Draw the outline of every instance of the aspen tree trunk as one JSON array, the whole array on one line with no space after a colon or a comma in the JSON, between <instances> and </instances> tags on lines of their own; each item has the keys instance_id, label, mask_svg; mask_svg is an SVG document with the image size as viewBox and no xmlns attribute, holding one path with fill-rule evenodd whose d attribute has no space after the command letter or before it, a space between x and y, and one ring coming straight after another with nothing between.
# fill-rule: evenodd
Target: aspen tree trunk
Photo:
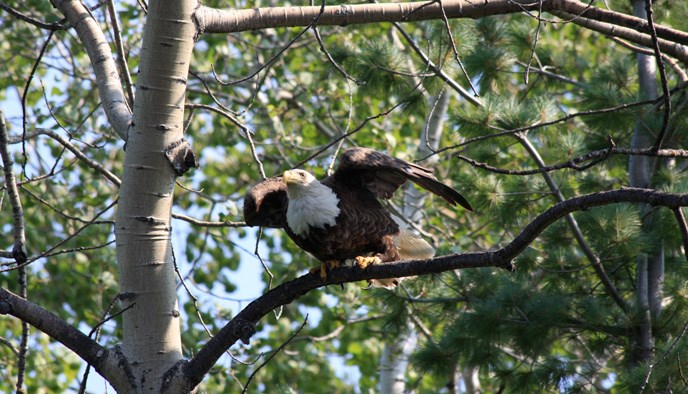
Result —
<instances>
[{"instance_id":1,"label":"aspen tree trunk","mask_svg":"<svg viewBox=\"0 0 688 394\"><path fill-rule=\"evenodd\" d=\"M653 320L657 318L661 310L662 286L664 275L664 258L663 245L661 241L653 249L650 255L642 254L637 257L636 299L640 319L632 357L634 361L639 363L650 362L652 358L652 349L654 345L652 330ZM656 58L652 56L637 54L638 73L641 99L655 99L658 92ZM630 186L635 187L652 188L651 180L657 159L653 157L630 156L629 161L629 176ZM631 148L650 148L654 143L653 130L641 119L635 128L631 144ZM633 0L634 15L643 19L647 18L644 0ZM643 225L650 226L654 215L649 212L649 206L645 206L642 210L644 214Z\"/></svg>"},{"instance_id":2,"label":"aspen tree trunk","mask_svg":"<svg viewBox=\"0 0 688 394\"><path fill-rule=\"evenodd\" d=\"M133 306L123 314L123 350L131 366L137 386L133 391L151 393L159 391L163 374L182 358L179 314L171 249L171 211L175 181L175 175L163 152L167 146L183 137L183 114L186 83L195 30L190 16L196 4L194 0L167 1L151 0L149 6L144 33L134 109L134 122L128 133L116 224L117 258L120 274L121 298L123 307Z\"/></svg>"}]
</instances>

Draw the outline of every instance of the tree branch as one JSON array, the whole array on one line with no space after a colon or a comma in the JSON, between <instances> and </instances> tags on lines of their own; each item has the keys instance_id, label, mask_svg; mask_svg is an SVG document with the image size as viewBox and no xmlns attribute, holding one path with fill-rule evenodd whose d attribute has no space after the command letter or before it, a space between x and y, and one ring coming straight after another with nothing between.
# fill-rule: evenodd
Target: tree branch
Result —
<instances>
[{"instance_id":1,"label":"tree branch","mask_svg":"<svg viewBox=\"0 0 688 394\"><path fill-rule=\"evenodd\" d=\"M27 256L25 230L24 213L19 195L15 176L12 168L14 163L8 149L8 134L3 113L4 112L0 111L0 154L4 170L5 183L7 188L9 198L13 213L13 223L14 243L12 251L12 255L17 265L23 265L27 260ZM16 393L23 393L24 389L26 358L28 351L28 345L29 327L26 322L21 322L22 330L18 358L18 366L16 388ZM27 274L25 268L23 267L18 270L19 296L25 299L27 298Z\"/></svg>"},{"instance_id":2,"label":"tree branch","mask_svg":"<svg viewBox=\"0 0 688 394\"><path fill-rule=\"evenodd\" d=\"M649 34L638 32L630 28L625 27L588 18L588 14L584 17L564 11L553 9L549 11L553 14L578 25L603 34L608 36L621 38L648 47L653 47L652 43L652 39ZM660 38L658 42L659 47L662 52L670 55L684 62L688 62L688 48L684 45ZM617 14L625 18L631 17L627 15L618 13Z\"/></svg>"},{"instance_id":3,"label":"tree branch","mask_svg":"<svg viewBox=\"0 0 688 394\"><path fill-rule=\"evenodd\" d=\"M296 299L314 289L329 285L375 279L381 279L422 275L460 269L486 267L498 267L513 271L514 267L512 262L538 235L554 222L570 213L598 206L622 202L645 203L675 210L683 206L688 206L688 193L681 194L662 192L649 189L625 188L580 196L558 203L535 218L514 240L504 247L493 251L446 255L425 260L411 260L385 264L373 265L363 269L356 267L348 267L335 270L329 274L327 283L323 281L318 274L307 274L276 287L251 303L238 314L190 360L177 366L169 383L178 387L193 388L198 384L227 348L241 339L246 344L255 331L253 326L263 317L277 307L291 303Z\"/></svg>"},{"instance_id":4,"label":"tree branch","mask_svg":"<svg viewBox=\"0 0 688 394\"><path fill-rule=\"evenodd\" d=\"M132 112L128 105L120 79L117 66L109 45L98 23L81 1L73 0L51 0L52 4L61 11L76 31L91 61L95 73L101 100L107 117L110 123L121 138L126 140L126 133L132 121Z\"/></svg>"},{"instance_id":5,"label":"tree branch","mask_svg":"<svg viewBox=\"0 0 688 394\"><path fill-rule=\"evenodd\" d=\"M126 372L126 360L119 354L102 346L74 327L69 324L61 318L37 305L28 301L0 286L0 315L8 314L30 324L64 345L90 364L120 392L125 388L130 388L131 382Z\"/></svg>"},{"instance_id":6,"label":"tree branch","mask_svg":"<svg viewBox=\"0 0 688 394\"><path fill-rule=\"evenodd\" d=\"M646 20L621 13L593 7L588 3L572 0L485 0L481 1L459 0L444 0L440 2L416 2L340 5L325 7L318 21L318 26L331 25L341 26L377 22L406 22L447 18L477 18L486 16L535 11L549 12L576 24L611 36L625 39L652 48L652 41ZM321 7L316 6L294 7L268 7L252 9L215 9L200 5L195 14L198 33L227 33L281 27L309 26L321 11ZM684 61L688 61L688 33L662 26L655 26L661 51Z\"/></svg>"},{"instance_id":7,"label":"tree branch","mask_svg":"<svg viewBox=\"0 0 688 394\"><path fill-rule=\"evenodd\" d=\"M424 1L396 3L362 4L326 6L318 22L318 26L359 24L379 22L397 22L442 19L444 7L447 18L467 17L472 18L491 15L514 13L529 9L536 9L537 3L523 1L523 5L516 1L502 0L473 2L469 0L446 0L441 3ZM321 12L321 6L287 7L268 7L252 9L217 9L201 6L196 12L195 16L199 33L226 33L270 28L308 26Z\"/></svg>"},{"instance_id":8,"label":"tree branch","mask_svg":"<svg viewBox=\"0 0 688 394\"><path fill-rule=\"evenodd\" d=\"M579 171L583 171L605 160L612 155L644 156L657 157L669 157L688 158L688 150L678 149L663 149L657 150L653 148L637 149L618 147L613 146L607 149L596 150L574 158L566 162L525 170L512 170L495 167L456 153L455 157L466 162L472 166L486 170L495 173L507 175L524 176L550 172L566 168ZM580 165L586 162L590 163Z\"/></svg>"},{"instance_id":9,"label":"tree branch","mask_svg":"<svg viewBox=\"0 0 688 394\"><path fill-rule=\"evenodd\" d=\"M616 12L606 9L590 6L590 4L574 0L555 1L561 4L560 6L554 6L558 9L572 14L584 16L586 18L608 23L629 28L641 33L649 35L652 29L656 30L657 37L672 41L684 45L688 45L688 33L678 30L656 25L653 28L649 20L630 15Z\"/></svg>"}]
</instances>

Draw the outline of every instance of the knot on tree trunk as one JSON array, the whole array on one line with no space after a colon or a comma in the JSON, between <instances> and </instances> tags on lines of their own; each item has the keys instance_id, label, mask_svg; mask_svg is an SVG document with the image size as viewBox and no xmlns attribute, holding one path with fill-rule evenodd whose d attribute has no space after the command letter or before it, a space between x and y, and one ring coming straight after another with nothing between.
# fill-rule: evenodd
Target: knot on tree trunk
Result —
<instances>
[{"instance_id":1,"label":"knot on tree trunk","mask_svg":"<svg viewBox=\"0 0 688 394\"><path fill-rule=\"evenodd\" d=\"M170 144L164 151L166 157L172 166L176 176L180 176L187 172L191 168L198 168L199 164L198 160L189 143L186 139L183 138Z\"/></svg>"}]
</instances>

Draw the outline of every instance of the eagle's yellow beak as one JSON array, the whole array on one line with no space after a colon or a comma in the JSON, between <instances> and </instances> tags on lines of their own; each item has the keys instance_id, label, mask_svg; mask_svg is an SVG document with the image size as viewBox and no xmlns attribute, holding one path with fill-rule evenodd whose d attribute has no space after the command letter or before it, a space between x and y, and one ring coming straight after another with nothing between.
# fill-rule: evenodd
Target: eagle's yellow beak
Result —
<instances>
[{"instance_id":1,"label":"eagle's yellow beak","mask_svg":"<svg viewBox=\"0 0 688 394\"><path fill-rule=\"evenodd\" d=\"M283 180L287 185L295 183L295 182L298 177L298 176L291 171L289 170L285 171L284 171L282 176L283 178Z\"/></svg>"},{"instance_id":2,"label":"eagle's yellow beak","mask_svg":"<svg viewBox=\"0 0 688 394\"><path fill-rule=\"evenodd\" d=\"M314 179L314 177L306 171L298 169L284 171L282 176L285 184L289 187L298 185L299 186L306 186L310 184Z\"/></svg>"}]
</instances>

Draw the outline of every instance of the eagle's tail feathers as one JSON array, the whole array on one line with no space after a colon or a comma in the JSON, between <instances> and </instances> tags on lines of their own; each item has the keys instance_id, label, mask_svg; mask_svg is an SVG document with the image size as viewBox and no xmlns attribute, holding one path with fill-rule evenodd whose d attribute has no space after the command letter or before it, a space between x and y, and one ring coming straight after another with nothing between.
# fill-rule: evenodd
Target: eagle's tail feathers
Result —
<instances>
[{"instance_id":1,"label":"eagle's tail feathers","mask_svg":"<svg viewBox=\"0 0 688 394\"><path fill-rule=\"evenodd\" d=\"M410 175L409 173L409 179L410 179L419 186L441 197L451 204L454 205L458 204L470 211L473 210L467 200L458 192L452 188L436 179L428 169L413 167Z\"/></svg>"},{"instance_id":2,"label":"eagle's tail feathers","mask_svg":"<svg viewBox=\"0 0 688 394\"><path fill-rule=\"evenodd\" d=\"M401 260L423 259L428 259L433 257L435 253L435 249L425 240L407 229L402 228L398 236L393 237ZM404 278L391 278L387 279L375 279L370 281L370 287L381 287L389 289L395 288Z\"/></svg>"}]
</instances>

